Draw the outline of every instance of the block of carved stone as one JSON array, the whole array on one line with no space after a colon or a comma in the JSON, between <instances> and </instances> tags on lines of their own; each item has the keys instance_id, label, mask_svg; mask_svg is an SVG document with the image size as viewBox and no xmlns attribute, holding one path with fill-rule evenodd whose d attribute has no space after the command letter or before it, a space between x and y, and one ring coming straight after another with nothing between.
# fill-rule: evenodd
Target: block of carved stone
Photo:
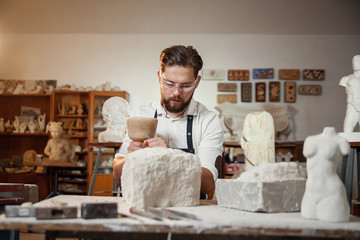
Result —
<instances>
[{"instance_id":1,"label":"block of carved stone","mask_svg":"<svg viewBox=\"0 0 360 240\"><path fill-rule=\"evenodd\" d=\"M153 207L174 207L195 206L199 204L201 177L201 167L199 158L195 154L186 153L180 150L167 148L145 148L128 154L123 168L121 180L122 189L122 193L125 200L130 206L138 208Z\"/></svg>"},{"instance_id":2,"label":"block of carved stone","mask_svg":"<svg viewBox=\"0 0 360 240\"><path fill-rule=\"evenodd\" d=\"M219 206L234 208L249 211L280 212L290 212L299 211L301 206L301 202L305 189L306 175L304 170L297 162L292 162L270 163L265 162L241 174L239 178L235 179L218 179L216 182L216 195Z\"/></svg>"},{"instance_id":3,"label":"block of carved stone","mask_svg":"<svg viewBox=\"0 0 360 240\"><path fill-rule=\"evenodd\" d=\"M350 146L346 139L338 135L334 127L325 127L322 133L317 135L307 137L305 140L303 153L307 160L307 168L308 178L306 184L306 190L302 202L301 213L302 217L312 219L318 219L322 221L335 222L344 222L349 221L350 206L347 200L346 191L343 183L337 174L337 167L341 160L341 155L347 155L350 151Z\"/></svg>"},{"instance_id":4,"label":"block of carved stone","mask_svg":"<svg viewBox=\"0 0 360 240\"><path fill-rule=\"evenodd\" d=\"M274 123L271 114L265 111L259 112L252 112L247 114L245 118L244 123L242 134L240 140L241 147L244 151L245 159L245 169L247 170L263 162L275 162L275 136Z\"/></svg>"}]
</instances>

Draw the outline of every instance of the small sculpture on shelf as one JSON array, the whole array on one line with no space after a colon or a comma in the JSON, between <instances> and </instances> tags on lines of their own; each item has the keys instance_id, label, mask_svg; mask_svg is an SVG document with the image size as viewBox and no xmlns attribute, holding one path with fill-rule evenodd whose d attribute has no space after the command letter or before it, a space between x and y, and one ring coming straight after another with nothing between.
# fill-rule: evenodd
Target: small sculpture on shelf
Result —
<instances>
[{"instance_id":1,"label":"small sculpture on shelf","mask_svg":"<svg viewBox=\"0 0 360 240\"><path fill-rule=\"evenodd\" d=\"M107 127L105 131L99 133L98 138L99 142L121 142L125 135L126 127L126 118L128 114L128 102L124 99L120 97L111 97L105 101L102 110L103 119L107 123Z\"/></svg>"},{"instance_id":2,"label":"small sculpture on shelf","mask_svg":"<svg viewBox=\"0 0 360 240\"><path fill-rule=\"evenodd\" d=\"M354 73L350 75L344 77L340 80L339 85L345 88L347 96L347 106L346 115L344 121L343 131L346 133L350 133L354 131L355 126L360 122L360 55L354 56L352 61Z\"/></svg>"},{"instance_id":3,"label":"small sculpture on shelf","mask_svg":"<svg viewBox=\"0 0 360 240\"><path fill-rule=\"evenodd\" d=\"M44 150L44 153L49 156L49 161L69 162L73 160L75 155L75 153L73 143L69 137L64 133L61 122L49 122L48 127L48 129L52 137L53 138L49 139L47 144Z\"/></svg>"},{"instance_id":4,"label":"small sculpture on shelf","mask_svg":"<svg viewBox=\"0 0 360 240\"><path fill-rule=\"evenodd\" d=\"M5 125L4 118L0 118L0 133L5 132Z\"/></svg>"},{"instance_id":5,"label":"small sculpture on shelf","mask_svg":"<svg viewBox=\"0 0 360 240\"><path fill-rule=\"evenodd\" d=\"M39 115L37 121L38 119L38 132L44 132L45 128L45 125L46 113L41 114Z\"/></svg>"}]
</instances>

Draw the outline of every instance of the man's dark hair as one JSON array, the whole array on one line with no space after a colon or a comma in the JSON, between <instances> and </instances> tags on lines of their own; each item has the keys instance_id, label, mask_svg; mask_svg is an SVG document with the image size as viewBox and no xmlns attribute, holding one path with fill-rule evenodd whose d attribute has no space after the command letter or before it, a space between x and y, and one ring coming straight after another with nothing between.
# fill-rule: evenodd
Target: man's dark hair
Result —
<instances>
[{"instance_id":1,"label":"man's dark hair","mask_svg":"<svg viewBox=\"0 0 360 240\"><path fill-rule=\"evenodd\" d=\"M201 56L198 53L196 49L195 49L191 46L186 47L182 45L174 45L163 50L160 55L160 66L161 72L164 72L166 66L175 66L192 67L194 71L194 75L195 79L196 79L200 70L202 69L203 63Z\"/></svg>"}]
</instances>

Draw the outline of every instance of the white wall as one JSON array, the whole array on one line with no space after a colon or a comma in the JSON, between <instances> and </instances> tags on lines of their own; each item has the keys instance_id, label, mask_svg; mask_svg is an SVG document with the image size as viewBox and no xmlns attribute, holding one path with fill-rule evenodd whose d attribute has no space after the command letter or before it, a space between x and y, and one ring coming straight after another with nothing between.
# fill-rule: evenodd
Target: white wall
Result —
<instances>
[{"instance_id":1,"label":"white wall","mask_svg":"<svg viewBox=\"0 0 360 240\"><path fill-rule=\"evenodd\" d=\"M310 82L322 85L324 93L320 96L304 96L298 95L296 103L290 104L296 111L295 120L297 128L296 134L297 140L304 140L307 136L321 132L324 126L334 126L338 131L342 131L342 124L345 113L346 91L337 85L341 77L352 73L351 61L353 56L360 53L360 13L360 0L304 0L300 1L292 0L184 0L180 1L158 0L30 0L0 0L0 79L57 79L59 85L70 84L95 87L107 81L129 92L131 108L159 98L159 87L156 75L159 54L162 49L174 44L192 45L198 49L204 60L204 68L213 69L248 69L266 67L273 67L276 71L275 79L279 68L301 68L326 69L326 80L322 82ZM195 99L204 103L209 108L215 111L218 81L208 81L202 80L195 94ZM298 84L310 83L300 80ZM282 88L281 103L284 100Z\"/></svg>"},{"instance_id":2,"label":"white wall","mask_svg":"<svg viewBox=\"0 0 360 240\"><path fill-rule=\"evenodd\" d=\"M3 34L0 39L0 79L58 79L58 85L72 84L95 87L107 81L130 93L130 103L132 108L159 98L159 88L156 73L158 66L158 57L161 50L166 47L175 44L192 45L197 48L204 60L204 68L219 69L251 69L257 67L292 68L303 69L307 68L326 69L326 80L321 82L315 81L310 83L323 85L323 94L319 96L308 96L298 95L296 103L290 104L296 111L295 120L297 128L296 134L297 140L303 140L307 136L321 132L324 126L334 126L338 131L342 131L342 124L345 113L346 95L344 89L337 85L341 77L352 73L351 61L354 54L360 54L360 35L251 35L237 34L232 35L160 34L134 35L112 34ZM215 111L218 81L202 80L194 96L196 100L203 102L209 108ZM305 84L310 82L299 80L297 84Z\"/></svg>"}]
</instances>

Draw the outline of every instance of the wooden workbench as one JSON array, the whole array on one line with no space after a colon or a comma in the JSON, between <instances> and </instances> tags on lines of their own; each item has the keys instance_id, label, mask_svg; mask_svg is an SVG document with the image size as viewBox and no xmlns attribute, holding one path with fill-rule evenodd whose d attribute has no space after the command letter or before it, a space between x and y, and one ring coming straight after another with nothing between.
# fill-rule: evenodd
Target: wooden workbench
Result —
<instances>
[{"instance_id":1,"label":"wooden workbench","mask_svg":"<svg viewBox=\"0 0 360 240\"><path fill-rule=\"evenodd\" d=\"M224 239L262 239L277 238L280 236L294 237L307 239L325 237L358 239L360 236L360 218L351 216L350 222L342 223L332 223L303 219L299 212L291 213L259 213L249 212L221 207L216 205L206 204L202 201L202 205L194 207L177 207L172 209L186 213L190 213L196 215L201 221L189 219L183 220L172 220L166 219L159 221L134 215L131 217L122 217L111 219L83 219L79 218L75 219L53 220L37 220L34 218L7 218L3 215L0 216L0 230L5 229L20 229L32 231L46 231L46 239L54 239L57 237L82 237L116 239L126 238L135 239ZM123 198L111 197L83 196L77 196L61 195L52 199L62 202L67 201L69 206L79 206L83 202L118 202L118 212L129 216L129 206L124 203ZM50 198L34 205L37 207L48 205L54 205Z\"/></svg>"}]
</instances>

